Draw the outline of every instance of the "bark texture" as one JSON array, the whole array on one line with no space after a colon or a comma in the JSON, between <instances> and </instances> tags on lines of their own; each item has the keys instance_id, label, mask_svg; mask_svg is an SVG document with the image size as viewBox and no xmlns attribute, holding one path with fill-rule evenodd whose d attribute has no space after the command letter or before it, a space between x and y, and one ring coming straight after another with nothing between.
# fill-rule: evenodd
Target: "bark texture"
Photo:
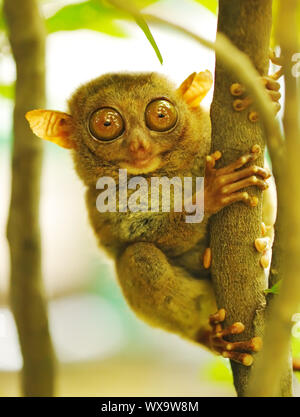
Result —
<instances>
[{"instance_id":1,"label":"bark texture","mask_svg":"<svg viewBox=\"0 0 300 417\"><path fill-rule=\"evenodd\" d=\"M266 281L264 272L259 263L260 255L255 251L254 244L255 239L261 236L262 206L261 192L252 187L248 191L259 198L259 205L255 208L250 208L240 203L235 204L223 210L211 219L212 275L218 306L226 309L227 313L226 325L239 321L245 323L245 332L235 337L234 340L245 340L254 336L262 335L264 321L262 312L265 305L265 298L262 291L266 288ZM226 70L217 58L215 76L215 91L211 109L212 129L212 151L220 150L223 155L220 166L230 163L243 154L248 153L253 145L259 144L264 151L265 142L263 133L259 123L251 123L248 119L248 110L238 113L233 111L232 104L234 99L229 92L231 84L239 81ZM272 20L272 0L219 0L218 32L223 33L242 51L248 55L261 76L268 72L269 53L269 43ZM232 363L235 387L239 396L246 396L250 369L242 365ZM263 156L256 163L263 166Z\"/></svg>"},{"instance_id":2,"label":"bark texture","mask_svg":"<svg viewBox=\"0 0 300 417\"><path fill-rule=\"evenodd\" d=\"M39 13L36 0L4 0L4 9L11 46L16 64L17 73L14 116L14 137L12 167L12 183L11 200L7 232L10 249L11 265L11 283L10 292L12 309L16 321L23 358L22 386L24 395L29 396L49 396L53 394L54 374L54 356L48 326L47 309L43 294L41 266L41 251L39 221L39 206L42 153L42 144L32 133L24 116L27 111L37 108L43 108L45 104L45 32L42 19Z\"/></svg>"}]
</instances>

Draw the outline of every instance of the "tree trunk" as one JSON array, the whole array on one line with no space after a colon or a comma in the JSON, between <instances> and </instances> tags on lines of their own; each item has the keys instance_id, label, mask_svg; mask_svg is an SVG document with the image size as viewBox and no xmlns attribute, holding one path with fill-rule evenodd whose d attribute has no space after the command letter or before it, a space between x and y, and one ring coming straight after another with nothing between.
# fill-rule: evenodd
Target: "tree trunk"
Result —
<instances>
[{"instance_id":1,"label":"tree trunk","mask_svg":"<svg viewBox=\"0 0 300 417\"><path fill-rule=\"evenodd\" d=\"M264 322L262 314L256 314L264 309L265 301L263 290L267 287L264 272L259 263L260 255L255 251L254 244L255 239L261 236L262 208L261 192L252 186L248 193L258 196L259 202L256 208L250 208L240 202L223 210L211 219L212 275L218 306L225 308L227 312L226 325L239 321L243 322L245 326L245 332L237 336L232 340L245 340L258 335L262 335ZM232 83L240 81L230 75L217 58L216 64L214 97L211 109L212 131L212 151L220 150L223 155L220 166L230 163L243 154L248 153L253 145L259 144L263 151L265 143L260 123L251 123L248 119L248 111L235 112L232 107L233 99L229 90ZM272 20L272 0L219 0L218 32L223 33L241 50L249 56L259 73L263 75L268 72L269 52L269 43ZM232 362L232 367L235 387L239 396L245 395L248 383L250 368ZM263 155L256 163L263 166Z\"/></svg>"},{"instance_id":2,"label":"tree trunk","mask_svg":"<svg viewBox=\"0 0 300 417\"><path fill-rule=\"evenodd\" d=\"M18 330L23 359L23 391L25 396L49 396L53 394L54 376L54 356L48 326L47 309L42 290L41 257L41 250L39 222L40 179L41 173L42 151L42 144L31 132L24 116L27 111L37 108L43 108L45 104L45 32L42 19L39 14L38 7L35 0L4 0L4 8L12 51L15 59L17 72L14 117L14 139L12 165L12 187L10 208L7 232L10 247L11 267L11 285L10 289L11 303Z\"/></svg>"}]
</instances>

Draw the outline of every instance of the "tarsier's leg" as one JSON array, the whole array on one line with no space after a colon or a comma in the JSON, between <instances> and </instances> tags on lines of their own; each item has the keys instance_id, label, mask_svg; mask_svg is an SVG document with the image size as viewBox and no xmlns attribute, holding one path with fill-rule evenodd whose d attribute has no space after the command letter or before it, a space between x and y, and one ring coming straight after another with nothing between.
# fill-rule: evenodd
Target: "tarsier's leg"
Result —
<instances>
[{"instance_id":1,"label":"tarsier's leg","mask_svg":"<svg viewBox=\"0 0 300 417\"><path fill-rule=\"evenodd\" d=\"M236 323L223 331L215 326L211 327L208 322L208 316L217 310L213 292L210 281L196 279L190 275L182 268L172 265L164 254L154 244L141 242L130 245L124 252L117 262L117 268L118 278L124 294L130 305L140 317L151 324L179 334L187 338L200 343L214 351L220 353L224 356L245 364L250 365L249 355L243 356L239 351L253 351L258 347L258 342L253 344L253 340L235 345L234 343L224 342L223 337L230 334L241 333L245 327L240 323Z\"/></svg>"},{"instance_id":2,"label":"tarsier's leg","mask_svg":"<svg viewBox=\"0 0 300 417\"><path fill-rule=\"evenodd\" d=\"M192 277L182 268L171 265L165 255L154 245L150 243L139 242L131 245L126 249L117 262L117 273L120 284L126 298L130 305L136 313L149 323L183 335L188 338L195 339L196 335L200 328L207 326L207 317L216 310L213 291L210 282L206 280L198 280Z\"/></svg>"}]
</instances>

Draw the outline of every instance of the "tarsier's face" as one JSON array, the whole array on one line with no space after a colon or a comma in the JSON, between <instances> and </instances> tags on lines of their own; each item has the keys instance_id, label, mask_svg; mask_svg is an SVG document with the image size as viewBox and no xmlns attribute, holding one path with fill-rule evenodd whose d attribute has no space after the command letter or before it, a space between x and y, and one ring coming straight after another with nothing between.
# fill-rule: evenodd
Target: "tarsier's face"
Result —
<instances>
[{"instance_id":1,"label":"tarsier's face","mask_svg":"<svg viewBox=\"0 0 300 417\"><path fill-rule=\"evenodd\" d=\"M117 175L119 168L127 169L129 175L147 175L151 173L158 175L187 169L201 145L201 139L199 133L200 124L198 103L210 87L211 80L209 72L199 73L206 77L209 87L201 95L197 89L197 74L192 74L178 90L164 77L155 73L135 74L109 74L92 81L81 87L74 93L69 103L70 115L56 112L60 120L54 123L56 130L60 129L59 138L55 140L50 138L50 134L41 135L41 122L38 127L31 122L33 129L38 135L56 142L63 146L61 137L65 136L67 140L66 147L75 148L74 157L78 173L87 184L94 184L101 175ZM203 78L200 85L203 86Z\"/></svg>"},{"instance_id":2,"label":"tarsier's face","mask_svg":"<svg viewBox=\"0 0 300 417\"><path fill-rule=\"evenodd\" d=\"M137 108L131 115L127 113L123 105L123 112L111 107L101 107L93 112L89 117L88 122L88 129L93 139L105 146L117 151L113 158L112 162L127 170L131 174L140 174L154 171L164 164L163 158L166 153L172 149L172 143L166 134L170 134L172 130L176 129L176 125L178 121L178 112L176 106L167 98L154 98L146 107L138 118L138 112L143 109ZM121 115L125 112L125 116Z\"/></svg>"}]
</instances>

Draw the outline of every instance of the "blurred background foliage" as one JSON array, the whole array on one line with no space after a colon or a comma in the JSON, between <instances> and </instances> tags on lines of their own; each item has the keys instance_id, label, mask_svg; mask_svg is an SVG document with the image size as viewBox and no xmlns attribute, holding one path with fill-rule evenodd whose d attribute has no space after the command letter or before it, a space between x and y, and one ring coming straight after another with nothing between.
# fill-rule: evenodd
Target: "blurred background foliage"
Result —
<instances>
[{"instance_id":1,"label":"blurred background foliage","mask_svg":"<svg viewBox=\"0 0 300 417\"><path fill-rule=\"evenodd\" d=\"M66 1L60 0L39 0L44 10L46 29L48 34L55 33L61 31L71 31L83 29L96 31L116 37L125 37L129 35L120 23L120 20L127 20L131 18L128 13L115 7L107 0L89 0L81 1L75 0L65 5ZM2 8L2 0L0 2L1 7L0 16L0 28L2 41L0 44L0 53L4 53L9 51L7 40L5 37L5 21ZM195 1L216 15L218 4L218 0L193 0ZM3 84L0 78L0 95L6 98L13 99L13 84ZM135 0L134 4L141 10L150 5L161 0ZM157 51L157 45L149 36L146 29L142 28L160 59L160 55Z\"/></svg>"},{"instance_id":2,"label":"blurred background foliage","mask_svg":"<svg viewBox=\"0 0 300 417\"><path fill-rule=\"evenodd\" d=\"M178 337L149 327L135 317L126 304L116 282L113 265L98 248L89 226L83 198L84 189L74 172L69 154L46 142L42 181L41 218L43 253L43 271L49 307L50 329L59 361L58 395L188 395L203 396L234 395L228 360L217 357ZM214 55L194 42L168 29L151 28L152 36L143 25L144 34L129 15L104 0L39 0L49 36L47 42L47 87L48 107L66 111L66 99L77 86L108 71L159 71L169 75L178 85L190 72L208 69L214 72ZM10 152L15 70L7 38L0 0L0 187L1 191L0 212L0 395L19 395L16 372L20 370L22 363L15 327L8 303L8 281L9 273L8 250L5 234L10 192ZM217 0L135 0L136 6L181 24L209 39L214 40L216 26ZM162 67L148 43L145 34L155 50L158 45L164 60ZM300 356L300 338L293 337L293 350ZM209 106L211 93L205 104Z\"/></svg>"}]
</instances>

